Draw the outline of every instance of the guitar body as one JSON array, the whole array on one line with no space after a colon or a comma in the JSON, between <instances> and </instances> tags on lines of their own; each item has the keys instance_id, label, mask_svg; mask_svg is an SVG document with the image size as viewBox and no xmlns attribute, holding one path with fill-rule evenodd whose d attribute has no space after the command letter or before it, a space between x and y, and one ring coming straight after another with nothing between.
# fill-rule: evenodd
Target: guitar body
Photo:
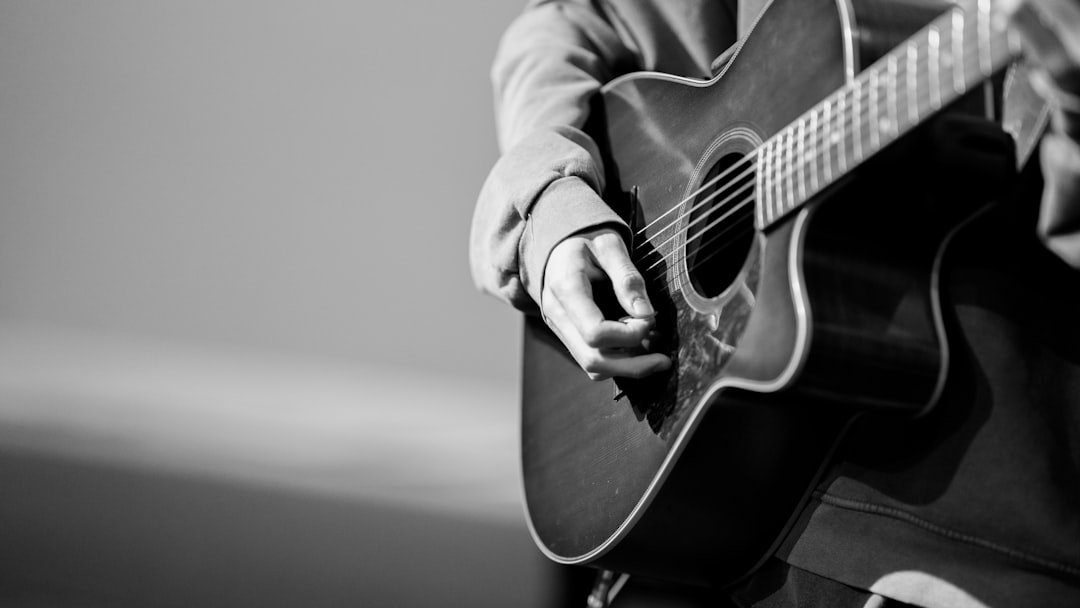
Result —
<instances>
[{"instance_id":1,"label":"guitar body","mask_svg":"<svg viewBox=\"0 0 1080 608\"><path fill-rule=\"evenodd\" d=\"M898 153L864 169L767 230L755 229L753 204L735 210L724 233L692 235L699 216L711 208L700 188L826 96L841 87L866 65L941 11L926 4L835 0L774 0L723 74L707 83L649 73L628 75L603 89L589 128L607 158L609 202L643 232L633 245L659 264L645 272L673 371L640 381L590 381L539 319L527 318L525 333L522 431L522 463L529 528L548 557L565 564L587 564L663 579L717 585L731 584L753 571L780 543L850 422L863 410L886 410L916 415L931 408L943 385L948 357L937 296L936 276L946 242L965 214L954 212L926 220L934 201L896 172ZM888 215L870 201L886 197L911 197L910 213ZM721 185L715 202L754 179L737 175ZM869 234L864 226L884 220L889 229ZM722 255L711 256L708 242L722 244Z\"/></svg>"}]
</instances>

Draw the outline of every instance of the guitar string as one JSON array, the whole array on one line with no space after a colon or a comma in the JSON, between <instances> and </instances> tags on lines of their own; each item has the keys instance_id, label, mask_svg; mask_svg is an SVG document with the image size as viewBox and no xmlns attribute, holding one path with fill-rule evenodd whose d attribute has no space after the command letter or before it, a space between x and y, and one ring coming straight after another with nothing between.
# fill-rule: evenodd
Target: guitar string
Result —
<instances>
[{"instance_id":1,"label":"guitar string","mask_svg":"<svg viewBox=\"0 0 1080 608\"><path fill-rule=\"evenodd\" d=\"M733 171L739 168L742 163L742 160L727 169L692 192L681 201L673 206L666 212L635 233L635 237L643 234L662 218L678 209L683 205L726 178ZM830 117L829 122L819 126L811 136L812 142L816 145L820 139L818 135L832 127L834 121L845 120L850 116L854 118L853 114L839 114ZM786 132L786 128L764 142L750 154L743 157L753 164L758 151L771 145L774 140ZM651 240L664 231L674 226L687 215L701 206L698 204L662 228L656 231L655 235L641 244L648 244ZM753 167L749 167L746 171L730 180L735 181L748 175ZM842 99L850 88L849 84L839 96L835 94L826 99L830 99L834 96ZM815 109L822 105L826 100L816 105ZM797 124L800 119L796 119L792 124Z\"/></svg>"},{"instance_id":2,"label":"guitar string","mask_svg":"<svg viewBox=\"0 0 1080 608\"><path fill-rule=\"evenodd\" d=\"M920 36L936 28L936 24L943 24L959 15L963 23L963 29L961 33L963 40L962 55L966 60L969 49L968 42L974 39L976 46L981 42L978 38L980 19L988 19L981 9L977 15L977 19L968 19L964 16L972 11L959 6L951 10L936 19L933 25L926 28L910 38L903 45L910 46L915 40L915 36ZM697 196L712 185L724 178L726 173L731 171L734 166L708 183L704 184L678 204L672 207L640 229L634 236L639 236L646 233L652 226L677 209L684 203ZM856 77L856 81L872 70L880 68L885 62L883 58ZM677 223L677 219L658 231L662 231ZM948 42L953 42L953 30L948 30L950 38ZM899 46L887 55L894 55L899 48ZM974 26L969 24L974 22ZM839 97L843 97L842 93Z\"/></svg>"},{"instance_id":3,"label":"guitar string","mask_svg":"<svg viewBox=\"0 0 1080 608\"><path fill-rule=\"evenodd\" d=\"M799 162L782 169L768 170L761 181L764 185L776 188L775 192L783 195L785 191L782 181L791 178L796 172L801 173L798 184L800 190L806 191L805 173L813 171L815 182L818 171L818 157L828 155L826 163L831 164L831 159L835 153L838 158L837 163L839 172L846 172L849 168L844 165L855 165L863 161L869 154L855 153L850 162L843 158L845 151L832 149L833 145L827 142L821 147L811 144L809 151L799 156ZM698 202L685 213L680 216L680 220L712 201L719 193L727 193L728 197L716 204L710 209L661 242L655 244L655 249L640 257L640 261L647 261L650 255L655 256L665 245L701 222L723 211L725 206L756 184L748 180L743 185L732 190L731 185L714 192ZM861 145L870 148L870 154L874 154L879 146L875 145L876 134L857 133L844 136L841 141L846 144L850 141L857 147ZM752 161L746 164L750 171L745 171L735 179L740 180L750 176L757 163ZM799 196L799 203L795 203L791 192L792 202L785 204L792 209L808 197L805 193ZM907 94L899 94L894 99L906 103ZM648 243L636 244L635 253L645 247ZM812 185L810 195L816 194L820 187ZM788 157L794 156L789 144L786 151ZM654 242L664 234L659 234L650 240ZM787 190L794 190L795 185L793 182ZM784 214L791 209L783 209ZM932 111L938 108L931 106ZM776 220L770 217L770 222Z\"/></svg>"},{"instance_id":4,"label":"guitar string","mask_svg":"<svg viewBox=\"0 0 1080 608\"><path fill-rule=\"evenodd\" d=\"M858 137L850 131L841 131L846 135L851 135L848 137L842 135L829 141L821 138L811 138L811 146L809 152L805 152L799 157L801 162L793 166L789 163L790 170L777 169L778 174L770 175L765 175L766 179L773 178L774 183L781 181L786 178L790 178L793 173L797 171L801 171L810 161L815 161L822 149L817 145L821 143L831 157L833 144L837 141L841 141L845 142L850 139L856 146L866 143L872 148L874 135L869 133L870 142L865 142L868 134L864 133L859 128ZM902 91L898 95L891 97L886 94L884 102L880 99L867 105L871 108L870 112L861 111L857 113L844 114L844 119L846 123L848 118L861 120L859 126L860 127L867 123L865 119L871 120L871 125L874 111L879 110L883 103L887 104L891 101L902 100L906 100L907 95L906 91ZM714 198L716 193L713 194L700 201L686 213L679 217L678 220L659 230L657 234L638 246L651 243L665 231L682 219ZM882 84L878 84L877 86L870 89L861 89L859 97L853 98L850 103L854 104L856 101L863 102L864 95L861 95L861 91L866 91L866 96L873 96L879 92ZM696 191L699 195L705 189L713 185L718 181L727 176L723 173L716 179L711 180ZM782 147L783 151L788 153L789 157L794 155L791 144L795 142L789 141ZM742 162L732 167L737 168L743 165L749 165L749 170L753 170L754 161ZM669 212L684 204L692 198L690 196L671 208ZM742 174L732 179L733 182L749 175L749 171L744 171ZM826 124L822 129L827 129L834 125L830 124ZM922 88L928 87L929 82L924 82ZM931 110L939 109L931 104ZM934 98L935 94L931 92L929 97ZM925 99L925 95L919 95L920 99ZM838 154L842 154L842 150L837 150ZM754 155L749 155L745 158L749 159ZM722 202L715 207L721 206L725 203ZM885 82L886 87L891 83ZM902 75L898 71L897 76ZM806 137L802 138L804 143ZM906 75L906 69L903 75ZM710 213L716 211L713 209ZM641 233L640 230L636 235ZM730 174L730 170L726 172ZM894 79L899 81L899 78Z\"/></svg>"},{"instance_id":5,"label":"guitar string","mask_svg":"<svg viewBox=\"0 0 1080 608\"><path fill-rule=\"evenodd\" d=\"M703 215L693 220L680 231L675 231L670 237L659 243L651 243L654 239L659 237L659 232L674 226L682 220L711 201L726 190L722 187L721 186L696 203L685 213L681 215L651 238L641 243L635 244L634 248L635 252L644 245L652 245L654 250L657 250L679 236L680 232L685 231L722 207L731 200L730 196L719 203ZM731 179L731 183L736 183L742 178L753 175L753 162L752 155L748 155L740 160L735 164L750 164L751 166L741 174ZM710 183L696 192L700 193L712 185L716 185L717 181L713 179ZM683 205L693 197L688 197L668 211L677 209L679 205Z\"/></svg>"},{"instance_id":6,"label":"guitar string","mask_svg":"<svg viewBox=\"0 0 1080 608\"><path fill-rule=\"evenodd\" d=\"M721 219L713 223L703 231L686 240L686 244L705 238L696 249L692 263L686 269L687 273L694 270L731 246L738 242L737 238L756 231L752 221L753 214L741 214L732 221L716 230L712 229L719 223L727 219L733 211L755 201L751 196L736 205ZM651 275L650 280L655 281L666 276L666 280L663 286L670 292L680 279L687 281L688 277L684 273L668 274L669 267L658 267L653 271L642 274ZM664 261L671 261L676 262L687 258L690 254L687 249L681 249L677 252L672 252L665 256L655 266ZM717 246L711 246L723 238L736 226L740 227L732 238L725 240ZM708 251L707 255L701 257L701 251Z\"/></svg>"},{"instance_id":7,"label":"guitar string","mask_svg":"<svg viewBox=\"0 0 1080 608\"><path fill-rule=\"evenodd\" d=\"M999 45L998 51L1001 51L1000 45L1004 44L1006 47L1004 56L998 58L999 66L1003 59L1007 62L1019 55L1020 49L1004 36L1004 30L994 32L991 37L989 30L986 42L988 46L985 50L985 54L974 55L968 54L969 47L965 45L961 45L961 61L958 63L963 71L959 74L962 82L961 91L956 91L955 83L955 79L957 75L954 70L953 74L954 82L954 92L957 98L971 88L971 84L985 80L988 74L994 72L994 44ZM931 88L928 92L930 100L928 106L930 116L952 101L942 102L940 91L935 91ZM719 247L713 248L708 255L700 259L696 257L693 266L687 268L691 270L703 264L732 244L735 240L729 240ZM735 224L728 225L704 242L697 250L701 251L711 243L722 237L724 233L731 229ZM969 59L973 59L979 63L975 72L976 77L972 83L969 83L967 77L967 70ZM919 89L918 84L920 79L916 76L915 86L916 90L916 99L921 102L926 97L918 93ZM666 286L669 291L673 287L677 279L678 275L672 275ZM862 78L874 69L880 67L885 62L882 62L861 73L858 78ZM923 118L918 116L918 109L912 121L914 124L908 126L911 127L921 122ZM872 149L869 155L862 155L863 157L855 160L856 165L875 153L877 151ZM754 231L753 226L749 230L744 228L739 233L744 234ZM893 101L896 106L902 105L894 102L901 101L900 96L894 96ZM983 50L979 48L982 40L976 40L976 51ZM859 138L855 143L861 143L863 131L859 130ZM902 101L907 102L907 92L904 91ZM748 215L736 219L751 219L753 215ZM788 145L789 159L794 152ZM988 18L986 14L980 14L979 17L984 20ZM736 206L742 206L751 201L743 201ZM875 92L877 87L872 85L871 92ZM935 75L940 82L940 71ZM706 233L708 229L704 230L697 238ZM926 85L931 84L928 75ZM980 27L979 21L976 21L976 28ZM937 104L933 103L935 95L937 98ZM871 139L870 147L873 148L873 139ZM949 14L949 19L953 19L953 15ZM914 39L910 39L908 44L910 45ZM878 102L875 101L872 105L876 106ZM981 25L989 25L987 21ZM869 75L865 79L870 80ZM818 152L814 150L814 156ZM925 31L930 32L928 27ZM943 23L944 19L938 22ZM987 65L983 65L985 60ZM713 226L717 223L713 221ZM927 33L928 38L931 35ZM950 57L952 60L956 57ZM888 103L888 97L885 102ZM789 138L789 144L792 142ZM816 191L810 195L816 194ZM730 212L726 214L730 216ZM929 56L927 60L929 63Z\"/></svg>"},{"instance_id":8,"label":"guitar string","mask_svg":"<svg viewBox=\"0 0 1080 608\"><path fill-rule=\"evenodd\" d=\"M747 181L731 191L725 199L706 212L657 246L663 246L681 234L688 233L691 226L717 213L733 201L738 201L718 218L714 219L696 234L685 241L688 244L709 233L711 229L731 216L737 210L754 201L753 196L737 199L749 189L755 186L755 182L745 179L752 175L752 169L757 164L752 158L749 162L750 170L744 172L732 180L731 186L737 185L741 179ZM691 214L717 195L730 189L720 189L693 206L687 213L679 217L684 218ZM678 250L672 250L642 270L648 272L655 268L671 257L678 254ZM649 255L660 255L660 251L657 249L637 258L639 266L646 261ZM805 157L809 159L816 157L820 152L816 145ZM777 181L798 170L793 168L787 173L782 172L776 176ZM826 144L826 153L831 155L830 145ZM906 94L896 99L906 101ZM702 245L702 247L713 241L715 237ZM637 245L635 251L639 250L642 245Z\"/></svg>"},{"instance_id":9,"label":"guitar string","mask_svg":"<svg viewBox=\"0 0 1080 608\"><path fill-rule=\"evenodd\" d=\"M977 36L980 25L979 20L962 21L964 30L961 32L962 44L960 51L962 65L965 69L962 79L966 80L966 69L968 58L978 60L982 57L969 54L973 42L977 53L982 40ZM688 195L685 199L678 204L673 206L637 232L634 237L644 234L654 225L668 215L676 210L682 205L724 178L730 171L735 169L734 165L726 171ZM890 56L899 58L899 46L883 58L870 66L856 77L857 81L870 80L870 73L876 70L881 72L887 63L886 59ZM934 26L929 27L915 36L926 35L928 44L930 33L933 30L938 37L941 31L936 24L943 24L953 19L958 15L963 19L963 11L954 9L936 21ZM860 97L853 97L852 101L861 101L861 93L865 90L869 93L880 88L880 84L869 88L855 87ZM950 48L955 47L954 29L946 29L950 39L944 41L951 44ZM922 42L913 36L902 47L909 48L914 44ZM987 41L992 47L994 43L1000 43L1000 32L995 32L995 37ZM920 55L916 53L917 59L921 63L924 57L929 66L930 59L927 53ZM677 219L658 231L661 232L676 224L681 218ZM842 92L832 95L841 101L847 93ZM905 61L902 65L906 77L908 65ZM956 58L954 54L950 52L947 56L952 59ZM820 128L826 128L832 125L824 124ZM894 77L899 76L901 72L897 71ZM843 91L851 89L849 84ZM765 142L759 149L769 143ZM839 117L831 117L830 121ZM985 15L978 16L985 19ZM938 64L942 63L939 58ZM917 64L916 68L922 67ZM775 139L776 135L770 141Z\"/></svg>"},{"instance_id":10,"label":"guitar string","mask_svg":"<svg viewBox=\"0 0 1080 608\"><path fill-rule=\"evenodd\" d=\"M689 244L708 234L712 235L698 247L699 251L704 249L727 233L735 223L717 232L709 230L731 215L734 211L747 205L755 200L752 195L737 203L720 218L712 222L695 235L687 239L684 245ZM705 258L695 258L693 265L688 267L687 271L695 269L731 245L736 240L732 239L715 248ZM665 261L676 256L680 253L685 253L685 248L681 247L662 256L660 260L652 264L649 268L654 268ZM674 287L678 277L674 275L668 278L665 287L669 291ZM754 226L744 227L735 235L738 237L754 231ZM659 268L653 279L654 281L665 273L667 268ZM744 192L752 184L748 183L738 189L738 193ZM896 96L897 101L906 101L906 94ZM751 219L753 215L746 215L736 219ZM649 252L654 255L659 252ZM733 197L729 197L729 202ZM926 96L918 96L922 98Z\"/></svg>"},{"instance_id":11,"label":"guitar string","mask_svg":"<svg viewBox=\"0 0 1080 608\"><path fill-rule=\"evenodd\" d=\"M703 237L705 235L710 233L710 229L722 222L736 210L754 201L752 196L738 202L730 209L719 218L711 222L703 229L693 236L687 239L684 244L688 244ZM723 201L715 206L695 222L715 213L715 212L734 200L736 196L742 193L754 183L749 181L733 192ZM933 92L923 90L928 87L930 81L925 81L916 75L917 83L923 85L922 87L916 86L917 93L916 98L921 102L934 96ZM883 103L895 102L897 106L903 106L907 101L908 96L907 91L898 89L896 93L890 100L888 95ZM649 266L650 270L661 264L669 258L673 258L680 253L685 253L684 248L681 247L663 255L660 259ZM718 253L727 247L727 243L723 246L716 249L704 258L698 259L696 257L694 264L687 270L692 270L696 268L713 257ZM784 169L776 169L779 173L774 176L777 181L782 180L793 175L795 171L799 170L798 165ZM809 160L815 159L822 151L816 144L824 140L816 139L810 152L803 155L804 160L803 165ZM853 125L856 118L860 120L860 126L873 116L868 113L861 112L857 114L853 113L844 115L845 123L847 118L851 118ZM714 232L711 237L699 246L699 250L714 242L731 228L724 228L719 234ZM907 71L905 65L905 71L901 72L898 70L893 78L892 85L899 81L902 74L906 76ZM753 173L745 171L741 175L733 179L733 184L738 182L735 180L744 179ZM669 290L674 287L676 277L672 276L665 286ZM844 132L851 137L842 137L842 142L846 142L849 138L854 141L855 134L850 131ZM823 141L826 154L832 155L831 144ZM693 207L689 212L679 217L683 218L692 213L694 209L700 208L703 204L699 203ZM860 141L866 140L868 134L858 130ZM965 56L963 65L966 77L969 56ZM753 231L753 226L749 229L743 228L738 235L742 235L749 231ZM874 104L879 109L882 104L882 100L878 99ZM751 171L756 164L756 161L750 161ZM655 251L650 251L649 255L659 254L659 250ZM939 109L930 104L932 112ZM872 94L866 89L861 89L859 92L866 91L868 95ZM644 261L647 256L642 256L638 261ZM666 269L660 268L660 274L664 273ZM793 151L788 149L789 156L793 155ZM675 223L673 223L661 230L665 230ZM791 141L789 140L787 148L790 148ZM980 71L978 78L983 79ZM862 158L853 162L861 162ZM684 204L689 198L679 204ZM670 238L663 242L667 243ZM710 183L717 181L713 179ZM975 61L979 60L976 56ZM867 147L873 147L871 144ZM654 280L659 277L653 277ZM699 192L703 190L699 188Z\"/></svg>"},{"instance_id":12,"label":"guitar string","mask_svg":"<svg viewBox=\"0 0 1080 608\"><path fill-rule=\"evenodd\" d=\"M832 143L820 137L821 133L836 128L842 134L832 140L846 143L850 132L842 129L851 127L845 124L851 119L852 126L859 126L857 139L853 134L850 139L856 147L861 146L866 137L861 128L866 120L871 120L875 111L881 110L882 100L878 99L868 104L872 111L867 113L862 107L867 98L879 97L883 87L888 91L891 85L896 92L890 100L896 102L901 94L906 98L906 90L901 91L896 85L902 80L907 84L906 78L910 72L907 61L901 64L898 63L897 70L891 74L886 73L885 78L870 86L845 87L844 91L827 99L835 99L838 104L842 100L853 107L857 104L861 107L859 112L839 113L815 128L809 135L811 149L809 153L803 153L800 157L801 162L793 165L789 164L787 172L776 166L777 175L765 174L764 179L775 178L771 183L777 183L792 176L795 171L800 171L808 162L816 160L820 152L819 144L826 149L826 153L831 156ZM666 216L679 209L696 196L728 177L728 174L744 165L749 165L742 173L730 180L736 181L752 173L757 162L751 157L756 157L758 151L771 145L778 137L781 141L785 133L801 122L805 123L806 117L813 113L811 110L793 123L791 127L776 134L751 154L745 157L749 162L740 161L700 187L660 216L634 234L638 237ZM636 244L635 250L651 243L665 232L682 221L686 217L715 198L715 193L696 203L696 204L643 242ZM926 88L930 83L926 68L931 62L930 56L925 52L917 56L915 81L924 85L916 88ZM961 62L957 62L964 70L964 81L966 77L969 60L973 58L968 52L971 48L970 36L963 47ZM860 82L872 80L870 74L873 70L882 71L885 63L881 62L860 74L858 78ZM795 155L791 147L795 135L791 135L786 144L774 146L781 152L786 152L789 158ZM724 201L717 205L705 215L695 221L699 221L729 201ZM654 246L656 249L674 238L677 234ZM891 97L885 94L886 111ZM872 147L874 137L871 133L869 145ZM807 134L800 138L802 144L807 138ZM926 82L919 76L927 73ZM856 94L847 99L852 89ZM975 40L974 44L978 50L979 41ZM930 94L932 100L934 95L932 90ZM843 154L843 150L838 150L838 154ZM913 38L908 44L915 42ZM820 108L820 103L814 108ZM844 123L836 124L838 120ZM771 163L775 166L781 163ZM859 120L858 125L853 122Z\"/></svg>"}]
</instances>

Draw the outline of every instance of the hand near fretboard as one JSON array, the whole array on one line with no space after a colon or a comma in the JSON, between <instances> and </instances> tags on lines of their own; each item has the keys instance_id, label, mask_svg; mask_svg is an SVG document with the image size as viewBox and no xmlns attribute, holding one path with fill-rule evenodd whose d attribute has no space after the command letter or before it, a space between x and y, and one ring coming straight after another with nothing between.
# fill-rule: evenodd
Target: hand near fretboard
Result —
<instances>
[{"instance_id":1,"label":"hand near fretboard","mask_svg":"<svg viewBox=\"0 0 1080 608\"><path fill-rule=\"evenodd\" d=\"M993 5L996 15L1008 20L1011 26L1023 39L1025 52L1037 68L1033 73L1033 82L1038 92L1056 107L1069 113L1080 114L1080 3L1075 0L1001 0Z\"/></svg>"},{"instance_id":2,"label":"hand near fretboard","mask_svg":"<svg viewBox=\"0 0 1080 608\"><path fill-rule=\"evenodd\" d=\"M1051 107L1051 130L1041 143L1041 162L1046 185L1040 207L1039 233L1049 249L1075 268L1080 268L1080 235L1076 228L1080 223L1080 3L1076 0L1002 0L993 6L1001 18L1008 19L1012 29L1021 35L1030 70L1032 87Z\"/></svg>"}]
</instances>

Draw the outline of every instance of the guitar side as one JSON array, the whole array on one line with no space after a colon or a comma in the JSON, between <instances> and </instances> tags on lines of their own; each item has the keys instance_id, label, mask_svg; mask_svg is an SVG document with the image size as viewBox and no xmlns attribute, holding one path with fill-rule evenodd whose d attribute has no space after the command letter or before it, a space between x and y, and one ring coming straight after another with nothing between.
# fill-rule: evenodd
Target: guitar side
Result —
<instances>
[{"instance_id":1,"label":"guitar side","mask_svg":"<svg viewBox=\"0 0 1080 608\"><path fill-rule=\"evenodd\" d=\"M529 526L537 543L550 558L566 564L588 564L665 579L714 584L731 583L753 570L776 546L858 406L912 410L924 407L942 378L945 360L932 280L941 247L931 247L873 281L886 294L871 302L838 298L833 289L862 275L877 262L895 262L900 253L885 247L837 247L835 236L846 228L833 218L864 194L855 189L829 205L813 205L768 232L741 239L746 259L736 268L717 268L731 279L710 292L707 277L694 276L687 241L664 239L657 256L666 266L659 285L650 285L663 331L671 336L675 372L642 382L590 382L539 319L526 319L523 375L522 460ZM874 51L856 48L851 5L830 0L774 1L725 73L708 83L655 75L626 77L605 89L593 132L607 157L612 205L634 204L639 225L665 225L663 217L708 179L710 168L745 154L854 75L856 55ZM876 19L878 6L860 2L870 22L902 24L865 40L895 40L932 16L923 12L909 19ZM851 403L848 382L829 370L854 356L849 372L865 378ZM897 321L898 301L908 313Z\"/></svg>"}]
</instances>

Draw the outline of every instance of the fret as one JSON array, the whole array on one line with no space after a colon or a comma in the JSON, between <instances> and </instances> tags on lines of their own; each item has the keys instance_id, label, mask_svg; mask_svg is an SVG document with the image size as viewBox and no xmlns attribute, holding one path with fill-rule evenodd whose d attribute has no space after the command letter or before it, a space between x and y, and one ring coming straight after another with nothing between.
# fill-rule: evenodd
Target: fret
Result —
<instances>
[{"instance_id":1,"label":"fret","mask_svg":"<svg viewBox=\"0 0 1080 608\"><path fill-rule=\"evenodd\" d=\"M928 65L930 97L930 106L932 110L938 109L942 106L942 102L939 87L939 35L935 26L929 27L927 43L928 45Z\"/></svg>"},{"instance_id":2,"label":"fret","mask_svg":"<svg viewBox=\"0 0 1080 608\"><path fill-rule=\"evenodd\" d=\"M846 148L845 142L846 138L846 113L845 115L846 106L845 93L842 91L838 98L837 109L836 113L837 117L837 129L834 133L834 139L837 146L837 151L838 155L837 162L837 168L842 174L848 170Z\"/></svg>"},{"instance_id":3,"label":"fret","mask_svg":"<svg viewBox=\"0 0 1080 608\"><path fill-rule=\"evenodd\" d=\"M913 125L918 123L919 119L917 76L918 49L912 44L906 45L906 57L907 61L905 78L907 83L908 95L907 102L909 123Z\"/></svg>"},{"instance_id":4,"label":"fret","mask_svg":"<svg viewBox=\"0 0 1080 608\"><path fill-rule=\"evenodd\" d=\"M755 183L756 194L754 198L756 203L755 207L756 217L756 228L760 230L767 226L768 222L765 216L763 200L765 189L765 167L766 163L765 156L765 146L760 146L757 151Z\"/></svg>"},{"instance_id":5,"label":"fret","mask_svg":"<svg viewBox=\"0 0 1080 608\"><path fill-rule=\"evenodd\" d=\"M953 64L953 84L954 92L958 95L963 94L966 88L966 75L965 71L964 34L965 28L963 11L958 10L954 10L952 14L952 43L954 59Z\"/></svg>"},{"instance_id":6,"label":"fret","mask_svg":"<svg viewBox=\"0 0 1080 608\"><path fill-rule=\"evenodd\" d=\"M767 224L772 223L775 219L771 210L772 186L771 163L772 165L771 140L768 140L762 148L763 152L763 162L762 177L764 189L761 193L762 199L762 205Z\"/></svg>"},{"instance_id":7,"label":"fret","mask_svg":"<svg viewBox=\"0 0 1080 608\"><path fill-rule=\"evenodd\" d=\"M823 154L824 162L825 180L826 184L833 182L832 172L831 153L829 149L832 138L831 109L831 101L826 98L824 106L824 111L822 135L819 149Z\"/></svg>"},{"instance_id":8,"label":"fret","mask_svg":"<svg viewBox=\"0 0 1080 608\"><path fill-rule=\"evenodd\" d=\"M785 150L783 138L784 133L782 130L776 139L776 156L774 162L776 178L774 183L776 188L774 205L777 217L784 215L784 180L786 168L784 156L784 150Z\"/></svg>"},{"instance_id":9,"label":"fret","mask_svg":"<svg viewBox=\"0 0 1080 608\"><path fill-rule=\"evenodd\" d=\"M783 158L783 138L781 132L774 140L772 167L771 171L773 175L773 189L772 202L774 215L778 218L783 215L783 175L784 171Z\"/></svg>"},{"instance_id":10,"label":"fret","mask_svg":"<svg viewBox=\"0 0 1080 608\"><path fill-rule=\"evenodd\" d=\"M797 143L798 149L798 156L799 160L797 164L798 174L798 188L800 200L806 200L807 196L807 192L805 180L805 126L805 120L798 121L798 139Z\"/></svg>"},{"instance_id":11,"label":"fret","mask_svg":"<svg viewBox=\"0 0 1080 608\"><path fill-rule=\"evenodd\" d=\"M769 195L769 206L772 213L773 217L781 217L780 206L783 196L781 175L784 169L780 164L782 158L780 150L781 142L779 137L773 137L770 153L772 158L769 162L769 173L772 180Z\"/></svg>"},{"instance_id":12,"label":"fret","mask_svg":"<svg viewBox=\"0 0 1080 608\"><path fill-rule=\"evenodd\" d=\"M881 126L878 111L879 99L878 101L879 81L879 71L876 69L870 71L869 75L870 85L869 97L870 115L869 121L870 133L870 146L872 151L877 151L880 147L880 132Z\"/></svg>"},{"instance_id":13,"label":"fret","mask_svg":"<svg viewBox=\"0 0 1080 608\"><path fill-rule=\"evenodd\" d=\"M811 112L810 119L810 130L811 138L814 148L810 158L812 164L811 169L811 191L816 193L819 189L818 170L818 161L820 154L820 150L817 142L819 141L818 130L818 111L816 108Z\"/></svg>"},{"instance_id":14,"label":"fret","mask_svg":"<svg viewBox=\"0 0 1080 608\"><path fill-rule=\"evenodd\" d=\"M891 133L899 133L900 127L897 97L898 77L898 62L895 54L889 56L887 65L888 71L887 106L887 117Z\"/></svg>"},{"instance_id":15,"label":"fret","mask_svg":"<svg viewBox=\"0 0 1080 608\"><path fill-rule=\"evenodd\" d=\"M785 130L788 135L787 142L785 149L787 158L784 164L784 169L786 176L787 202L783 209L785 213L795 207L795 203L794 196L795 192L794 183L795 161L794 154L794 130L790 128Z\"/></svg>"},{"instance_id":16,"label":"fret","mask_svg":"<svg viewBox=\"0 0 1080 608\"><path fill-rule=\"evenodd\" d=\"M990 0L973 0L975 13L954 9L867 69L847 86L831 95L795 122L779 131L759 148L760 173L756 181L761 203L758 207L759 218L766 226L784 216L898 137L990 75L1018 51L1016 38L1004 35L994 29L989 11Z\"/></svg>"},{"instance_id":17,"label":"fret","mask_svg":"<svg viewBox=\"0 0 1080 608\"><path fill-rule=\"evenodd\" d=\"M853 96L852 109L851 114L854 125L853 142L853 152L854 162L857 163L862 160L863 156L862 151L862 125L861 96L862 92L861 87L862 79L857 79L853 82L855 86Z\"/></svg>"}]
</instances>

